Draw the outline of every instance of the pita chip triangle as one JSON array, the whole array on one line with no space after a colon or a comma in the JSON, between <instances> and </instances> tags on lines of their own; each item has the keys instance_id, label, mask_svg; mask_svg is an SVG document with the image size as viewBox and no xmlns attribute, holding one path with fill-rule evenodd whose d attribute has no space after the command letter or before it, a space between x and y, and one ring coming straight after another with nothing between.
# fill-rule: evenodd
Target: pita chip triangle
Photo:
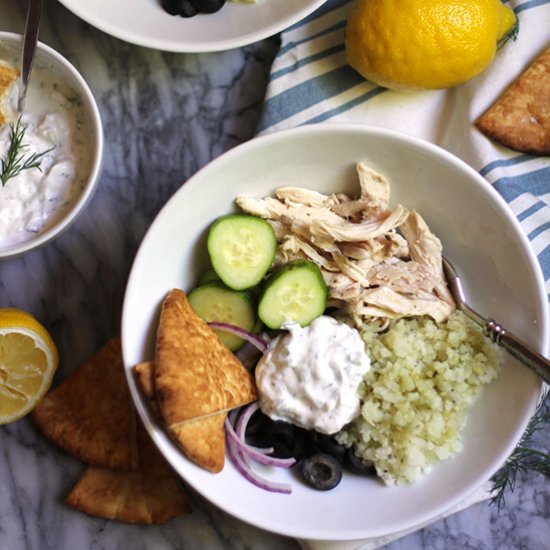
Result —
<instances>
[{"instance_id":1,"label":"pita chip triangle","mask_svg":"<svg viewBox=\"0 0 550 550\"><path fill-rule=\"evenodd\" d=\"M550 155L550 47L540 55L534 62L501 96L475 123L476 127L487 136L517 151L539 155Z\"/></svg>"},{"instance_id":2,"label":"pita chip triangle","mask_svg":"<svg viewBox=\"0 0 550 550\"><path fill-rule=\"evenodd\" d=\"M212 329L193 311L184 292L174 288L165 298L162 305L157 336L155 366L155 392L161 414L167 426L171 428L189 421L226 411L246 404L258 398L253 377L236 357L221 341Z\"/></svg>"},{"instance_id":3,"label":"pita chip triangle","mask_svg":"<svg viewBox=\"0 0 550 550\"><path fill-rule=\"evenodd\" d=\"M93 356L45 396L31 414L32 420L46 437L72 455L83 461L103 468L120 469L131 469L134 465L135 436L134 413L123 367L120 337L114 337Z\"/></svg>"},{"instance_id":4,"label":"pita chip triangle","mask_svg":"<svg viewBox=\"0 0 550 550\"><path fill-rule=\"evenodd\" d=\"M178 478L151 441L144 428L140 424L138 431L139 468L133 471L118 471L90 466L86 469L65 501L69 505L90 515L128 523L153 524L162 524L179 515L190 512L190 507L185 498Z\"/></svg>"},{"instance_id":5,"label":"pita chip triangle","mask_svg":"<svg viewBox=\"0 0 550 550\"><path fill-rule=\"evenodd\" d=\"M225 458L225 440L224 423L227 413L222 412L168 428L168 432L187 457L198 465L214 473L218 473L223 469ZM159 417L159 411L154 391L154 362L145 362L135 366L134 371L139 385L154 413Z\"/></svg>"}]
</instances>

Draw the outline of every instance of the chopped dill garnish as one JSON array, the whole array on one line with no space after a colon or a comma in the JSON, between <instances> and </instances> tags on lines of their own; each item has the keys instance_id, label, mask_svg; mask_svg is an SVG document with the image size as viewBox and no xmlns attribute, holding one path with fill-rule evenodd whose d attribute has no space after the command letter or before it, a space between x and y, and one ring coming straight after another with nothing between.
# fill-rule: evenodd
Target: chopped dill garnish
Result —
<instances>
[{"instance_id":1,"label":"chopped dill garnish","mask_svg":"<svg viewBox=\"0 0 550 550\"><path fill-rule=\"evenodd\" d=\"M41 164L43 157L53 149L53 147L40 153L33 153L25 159L24 151L28 146L23 141L27 127L21 124L21 115L17 120L15 126L10 122L10 144L7 152L5 158L0 160L0 181L4 187L8 180L16 176L24 170L35 168L41 171Z\"/></svg>"},{"instance_id":2,"label":"chopped dill garnish","mask_svg":"<svg viewBox=\"0 0 550 550\"><path fill-rule=\"evenodd\" d=\"M489 504L496 504L499 511L505 503L505 493L508 489L513 492L516 482L516 478L519 473L536 472L550 478L550 453L546 453L542 451L532 448L531 441L533 436L538 429L542 428L545 423L550 422L550 413L545 412L545 405L550 391L546 390L543 395L527 427L518 444L503 466L492 478L493 486L491 490L492 496Z\"/></svg>"}]
</instances>

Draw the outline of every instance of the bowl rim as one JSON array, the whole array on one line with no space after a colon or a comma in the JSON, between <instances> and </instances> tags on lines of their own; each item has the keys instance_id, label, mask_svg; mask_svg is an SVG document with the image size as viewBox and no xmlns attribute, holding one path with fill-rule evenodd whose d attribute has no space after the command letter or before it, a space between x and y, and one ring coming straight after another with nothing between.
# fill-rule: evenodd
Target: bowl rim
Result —
<instances>
[{"instance_id":1,"label":"bowl rim","mask_svg":"<svg viewBox=\"0 0 550 550\"><path fill-rule=\"evenodd\" d=\"M282 130L256 137L224 153L206 165L190 177L172 196L158 213L143 239L135 257L128 279L122 311L121 330L123 359L126 377L134 403L151 436L162 453L165 443L164 438L155 432L132 374L132 365L128 361L129 349L124 327L130 314L127 297L129 290L137 276L137 272L147 242L155 236L158 227L162 222L163 213L181 193L187 193L199 185L205 174L212 170L216 170L218 165L244 153L261 143L266 144L298 135L336 133L340 132L366 134L389 137L412 145L441 157L465 171L476 181L497 205L514 229L528 262L530 273L534 278L537 301L534 308L540 319L539 328L541 335L535 347L545 356L548 352L550 340L549 329L549 314L542 270L535 254L519 222L503 198L488 181L463 160L437 145L422 139L397 131L356 123L326 122ZM223 506L202 493L200 484L190 476L184 480L216 506L232 516L257 527L286 536L314 540L326 540L326 536L295 530L290 531L275 527L259 518L251 519L242 513ZM502 464L501 456L490 461L492 467L489 476L479 477L477 485L470 485L455 493L454 498L447 501L445 505L427 515L414 524L403 525L401 529L419 528L426 521L434 521L438 516L452 509L482 486ZM351 540L364 537L389 535L393 533L366 533L348 530L341 532L332 532L331 540ZM543 387L540 380L539 389L531 398L531 411L520 424L523 433L540 397ZM510 441L506 447L506 456L509 456L517 444L519 437Z\"/></svg>"},{"instance_id":2,"label":"bowl rim","mask_svg":"<svg viewBox=\"0 0 550 550\"><path fill-rule=\"evenodd\" d=\"M139 46L174 53L206 53L226 51L248 45L260 41L283 31L302 20L328 1L326 0L310 0L310 4L302 8L292 17L286 17L277 24L273 24L263 29L243 34L239 36L211 42L207 44L197 44L183 40L174 41L161 38L150 38L130 29L125 29L115 24L109 19L97 14L91 13L85 2L77 2L73 0L59 0L62 5L78 17L100 30L114 37Z\"/></svg>"},{"instance_id":3,"label":"bowl rim","mask_svg":"<svg viewBox=\"0 0 550 550\"><path fill-rule=\"evenodd\" d=\"M73 77L80 87L78 91L82 98L85 109L89 116L94 137L94 153L87 181L78 199L64 217L48 230L34 238L4 250L0 250L0 260L10 259L44 246L62 234L80 215L91 199L97 187L103 164L104 136L102 123L98 105L88 84L75 66L56 50L43 42L39 41L37 45L37 50L46 55L47 58L64 67ZM15 43L23 41L23 36L18 33L0 31L0 42L5 41Z\"/></svg>"}]
</instances>

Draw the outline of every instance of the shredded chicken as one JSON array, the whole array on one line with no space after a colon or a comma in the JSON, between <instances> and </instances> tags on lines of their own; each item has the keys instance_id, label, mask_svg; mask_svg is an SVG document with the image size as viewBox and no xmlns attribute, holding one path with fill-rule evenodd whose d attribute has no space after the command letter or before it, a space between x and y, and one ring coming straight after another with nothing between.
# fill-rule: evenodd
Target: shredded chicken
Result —
<instances>
[{"instance_id":1,"label":"shredded chicken","mask_svg":"<svg viewBox=\"0 0 550 550\"><path fill-rule=\"evenodd\" d=\"M391 261L390 260L374 265L367 276L372 286L387 287L400 293L412 295L419 292L431 292L440 282L433 272L423 265L413 260L409 261L401 261L403 260Z\"/></svg>"},{"instance_id":2,"label":"shredded chicken","mask_svg":"<svg viewBox=\"0 0 550 550\"><path fill-rule=\"evenodd\" d=\"M275 264L279 265L298 259L310 259L319 266L329 290L329 306L338 308L360 328L366 323L376 322L380 327L386 327L389 320L409 316L429 315L438 322L446 319L456 309L444 277L441 260L442 247L440 242L417 212L408 210L400 204L390 207L390 183L385 177L362 163L358 163L357 170L360 187L360 197L353 198L341 193L328 195L297 187L283 187L276 190L275 197L260 199L243 196L237 197L237 203L245 212L267 219L274 228L279 245Z\"/></svg>"},{"instance_id":3,"label":"shredded chicken","mask_svg":"<svg viewBox=\"0 0 550 550\"><path fill-rule=\"evenodd\" d=\"M386 210L378 214L376 214L358 223L351 222L344 219L336 220L319 218L312 221L310 228L310 232L314 237L318 237L322 239L331 239L338 242L360 242L371 239L385 234L391 230L397 228L406 220L408 213L400 204L393 210Z\"/></svg>"},{"instance_id":4,"label":"shredded chicken","mask_svg":"<svg viewBox=\"0 0 550 550\"><path fill-rule=\"evenodd\" d=\"M444 274L442 264L442 246L440 241L429 229L426 223L418 213L413 211L400 229L409 246L411 260L415 261L426 266L436 278L436 283L434 287L435 293L444 301L454 307L454 300L448 288Z\"/></svg>"}]
</instances>

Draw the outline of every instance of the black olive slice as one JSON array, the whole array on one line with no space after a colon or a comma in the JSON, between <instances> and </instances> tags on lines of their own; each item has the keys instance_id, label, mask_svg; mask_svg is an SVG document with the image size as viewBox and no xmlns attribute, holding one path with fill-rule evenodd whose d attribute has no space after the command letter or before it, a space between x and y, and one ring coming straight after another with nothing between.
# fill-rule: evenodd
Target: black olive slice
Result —
<instances>
[{"instance_id":1,"label":"black olive slice","mask_svg":"<svg viewBox=\"0 0 550 550\"><path fill-rule=\"evenodd\" d=\"M284 458L294 456L294 449L296 445L296 430L293 424L282 421L270 421L264 428L267 439L275 449L273 456Z\"/></svg>"},{"instance_id":2,"label":"black olive slice","mask_svg":"<svg viewBox=\"0 0 550 550\"><path fill-rule=\"evenodd\" d=\"M336 459L340 464L344 464L346 452L347 448L338 443L332 435L318 434L317 440L316 444L319 451L330 455Z\"/></svg>"},{"instance_id":3,"label":"black olive slice","mask_svg":"<svg viewBox=\"0 0 550 550\"><path fill-rule=\"evenodd\" d=\"M195 16L198 12L198 10L193 6L189 0L183 0L181 8L179 14L183 17L187 18Z\"/></svg>"},{"instance_id":4,"label":"black olive slice","mask_svg":"<svg viewBox=\"0 0 550 550\"><path fill-rule=\"evenodd\" d=\"M253 413L249 420L247 424L246 431L246 438L253 438L257 434L265 429L265 427L268 423L273 422L259 409Z\"/></svg>"},{"instance_id":5,"label":"black olive slice","mask_svg":"<svg viewBox=\"0 0 550 550\"><path fill-rule=\"evenodd\" d=\"M352 448L347 448L345 458L345 463L349 468L353 472L364 475L371 475L375 473L375 471L372 463L364 461L356 455Z\"/></svg>"},{"instance_id":6,"label":"black olive slice","mask_svg":"<svg viewBox=\"0 0 550 550\"><path fill-rule=\"evenodd\" d=\"M322 453L317 453L301 461L301 469L304 479L313 487L320 490L330 490L337 486L340 482L342 477L342 468L339 462L332 456Z\"/></svg>"},{"instance_id":7,"label":"black olive slice","mask_svg":"<svg viewBox=\"0 0 550 550\"><path fill-rule=\"evenodd\" d=\"M179 15L182 9L182 5L187 2L185 0L161 0L161 5L164 10L171 15Z\"/></svg>"},{"instance_id":8,"label":"black olive slice","mask_svg":"<svg viewBox=\"0 0 550 550\"><path fill-rule=\"evenodd\" d=\"M190 0L191 4L201 13L213 13L219 11L225 4L226 0Z\"/></svg>"},{"instance_id":9,"label":"black olive slice","mask_svg":"<svg viewBox=\"0 0 550 550\"><path fill-rule=\"evenodd\" d=\"M297 434L298 428L288 422L280 421L274 421L259 411L257 411L251 418L247 426L246 435L246 442L257 447L266 448L273 447L274 451L270 456L278 458L285 458L296 457L295 452L297 448Z\"/></svg>"}]
</instances>

